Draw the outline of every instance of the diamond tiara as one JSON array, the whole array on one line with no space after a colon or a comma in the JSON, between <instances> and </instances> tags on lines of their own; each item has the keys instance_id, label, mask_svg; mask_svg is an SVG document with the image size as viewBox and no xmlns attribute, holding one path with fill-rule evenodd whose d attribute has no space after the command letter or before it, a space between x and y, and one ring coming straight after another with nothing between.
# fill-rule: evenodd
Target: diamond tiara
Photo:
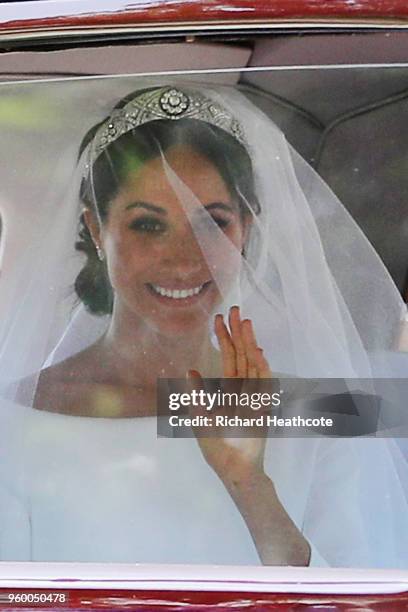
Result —
<instances>
[{"instance_id":1,"label":"diamond tiara","mask_svg":"<svg viewBox=\"0 0 408 612\"><path fill-rule=\"evenodd\" d=\"M224 107L199 92L167 86L143 92L137 95L122 108L114 110L110 116L99 128L89 146L86 173L103 151L121 136L135 128L149 122L160 120L196 119L213 125L227 132L243 145L246 144L245 136L241 125Z\"/></svg>"}]
</instances>

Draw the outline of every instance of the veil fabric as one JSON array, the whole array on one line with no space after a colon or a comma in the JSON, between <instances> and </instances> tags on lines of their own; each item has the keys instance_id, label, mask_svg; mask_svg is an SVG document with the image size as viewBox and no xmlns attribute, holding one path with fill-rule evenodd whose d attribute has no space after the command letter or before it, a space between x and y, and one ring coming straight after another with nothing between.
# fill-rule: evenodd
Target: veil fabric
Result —
<instances>
[{"instance_id":1,"label":"veil fabric","mask_svg":"<svg viewBox=\"0 0 408 612\"><path fill-rule=\"evenodd\" d=\"M215 311L203 311L211 333L214 313L227 313L231 305L239 303L243 316L250 318L272 370L301 378L345 378L349 388L376 392L376 378L395 377L387 357L392 352L404 310L403 300L376 252L329 187L291 147L280 130L236 89L195 84L190 82L170 83L189 92L199 91L229 112L241 125L252 164L259 214L247 203L252 218L244 250L236 247L204 208L203 203L173 167L166 151L161 151L161 162L172 194L176 196L222 300ZM0 347L0 387L2 400L3 482L11 482L7 475L17 463L21 467L14 485L6 485L5 490L21 491L28 459L24 457L28 412L10 410L10 405L32 407L40 372L93 344L110 327L110 315L99 317L89 313L74 297L73 283L85 260L74 250L82 207L78 195L89 151L85 151L77 164L76 156L81 138L91 126L104 119L123 93L169 83L130 77L80 82L4 86L5 93L30 107L41 106L42 125L35 121L16 143L12 127L4 139L12 161L5 162L3 172L10 177L3 184L3 199L14 202L7 210L3 204ZM301 492L282 486L282 494L290 507L296 508L296 492L306 500L296 519L317 542L320 529L326 534L315 553L326 564L348 564L349 558L338 551L337 525L328 522L334 499L340 499L345 521L349 517L361 549L354 559L357 566L407 567L403 535L407 519L407 467L400 448L393 439L368 439L356 440L269 440L266 461L279 482L293 480L303 449L313 455ZM14 167L25 167L29 161L34 169L16 183ZM21 145L29 132L35 146L28 150ZM55 109L58 102L63 110L57 118L45 106ZM322 524L316 507L328 510ZM119 138L108 151L121 146ZM5 434L11 426L14 435ZM14 418L19 425L9 425Z\"/></svg>"}]
</instances>

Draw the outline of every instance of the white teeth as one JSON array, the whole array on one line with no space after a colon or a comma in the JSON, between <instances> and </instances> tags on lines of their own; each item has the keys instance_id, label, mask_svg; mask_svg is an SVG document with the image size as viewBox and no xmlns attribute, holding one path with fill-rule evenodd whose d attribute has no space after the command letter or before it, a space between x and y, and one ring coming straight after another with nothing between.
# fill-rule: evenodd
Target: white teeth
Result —
<instances>
[{"instance_id":1,"label":"white teeth","mask_svg":"<svg viewBox=\"0 0 408 612\"><path fill-rule=\"evenodd\" d=\"M199 293L202 289L204 285L195 288L179 290L179 289L174 290L168 289L155 285L151 285L154 290L159 294L163 296L168 297L175 299L184 299L190 297Z\"/></svg>"}]
</instances>

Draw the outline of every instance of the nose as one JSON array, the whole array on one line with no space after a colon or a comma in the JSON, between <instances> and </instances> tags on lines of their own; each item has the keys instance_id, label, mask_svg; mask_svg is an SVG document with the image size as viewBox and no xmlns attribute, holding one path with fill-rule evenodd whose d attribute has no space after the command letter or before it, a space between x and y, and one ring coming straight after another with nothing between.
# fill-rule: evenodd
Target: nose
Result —
<instances>
[{"instance_id":1,"label":"nose","mask_svg":"<svg viewBox=\"0 0 408 612\"><path fill-rule=\"evenodd\" d=\"M206 263L202 252L192 229L189 227L182 230L172 232L172 236L168 243L166 252L163 261L163 265L174 275L183 280L192 278L206 269Z\"/></svg>"}]
</instances>

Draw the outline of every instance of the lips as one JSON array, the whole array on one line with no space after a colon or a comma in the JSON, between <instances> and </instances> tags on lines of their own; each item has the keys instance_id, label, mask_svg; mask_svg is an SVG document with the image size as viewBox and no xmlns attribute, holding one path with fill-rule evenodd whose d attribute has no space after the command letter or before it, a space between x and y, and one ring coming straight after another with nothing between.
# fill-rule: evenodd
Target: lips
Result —
<instances>
[{"instance_id":1,"label":"lips","mask_svg":"<svg viewBox=\"0 0 408 612\"><path fill-rule=\"evenodd\" d=\"M158 299L162 299L168 302L172 302L181 304L184 303L189 303L199 298L209 285L211 281L209 281L200 285L188 287L173 287L169 286L165 287L161 285L148 283L147 285L151 293L157 296Z\"/></svg>"}]
</instances>

